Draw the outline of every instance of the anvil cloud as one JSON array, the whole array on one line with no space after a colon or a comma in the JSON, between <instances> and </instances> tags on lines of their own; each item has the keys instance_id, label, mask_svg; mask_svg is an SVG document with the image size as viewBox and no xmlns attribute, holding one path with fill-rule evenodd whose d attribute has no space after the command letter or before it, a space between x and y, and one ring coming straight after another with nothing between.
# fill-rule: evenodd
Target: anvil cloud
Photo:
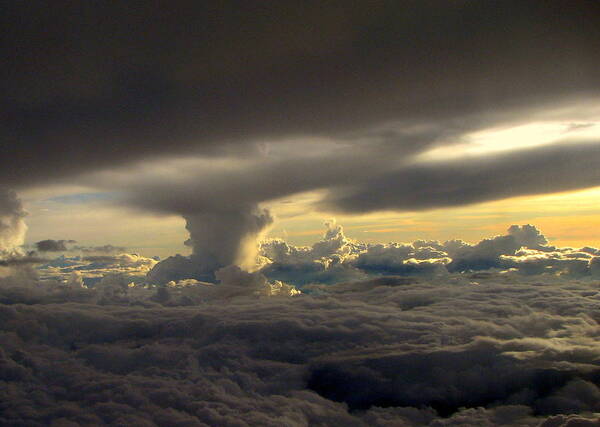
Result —
<instances>
[{"instance_id":1,"label":"anvil cloud","mask_svg":"<svg viewBox=\"0 0 600 427\"><path fill-rule=\"evenodd\" d=\"M558 237L525 223L553 219L540 209L531 220L518 213L492 221L462 227L479 230L473 242L435 237L403 243L350 238L335 220L328 221L324 237L305 247L269 235L283 220L338 216L344 219L438 213L438 230L451 209L600 187L600 2L589 0L232 1L41 1L5 2L0 18L0 233L0 425L438 426L598 426L600 403L598 288L600 251L590 244L565 247L556 242L574 231L565 226ZM168 251L165 234L140 220L151 217L158 223L175 217L188 234L183 255ZM111 240L106 235L123 219L122 235L136 228L144 238ZM586 226L597 211L589 207Z\"/></svg>"}]
</instances>

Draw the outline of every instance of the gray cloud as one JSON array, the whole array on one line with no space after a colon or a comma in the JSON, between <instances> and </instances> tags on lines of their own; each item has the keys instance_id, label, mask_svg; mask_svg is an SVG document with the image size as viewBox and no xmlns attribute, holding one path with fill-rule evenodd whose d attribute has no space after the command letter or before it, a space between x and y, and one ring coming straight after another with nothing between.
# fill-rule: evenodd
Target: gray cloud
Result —
<instances>
[{"instance_id":1,"label":"gray cloud","mask_svg":"<svg viewBox=\"0 0 600 427\"><path fill-rule=\"evenodd\" d=\"M65 3L51 14L41 5L10 4L2 18L8 41L3 51L2 108L6 119L2 131L6 151L0 161L0 179L8 186L20 187L142 159L199 151L207 155L257 154L255 141L302 135L340 135L392 121L459 120L466 115L549 102L585 94L593 98L597 92L599 55L596 19L600 12L595 2L582 1L567 5L557 0L546 6L521 1L493 2L357 2L350 7L344 2L294 5L270 2L259 7L219 2L183 2L165 12L159 5L139 7L135 13L120 5L87 5L84 10Z\"/></svg>"},{"instance_id":2,"label":"gray cloud","mask_svg":"<svg viewBox=\"0 0 600 427\"><path fill-rule=\"evenodd\" d=\"M186 222L186 227L190 234L190 239L185 243L193 248L192 259L200 263L205 271L212 272L219 268L234 264L244 264L249 261L253 263L256 252L256 240L273 221L269 211L255 206L250 206L239 209L213 212L200 212L196 214L184 215Z\"/></svg>"},{"instance_id":3,"label":"gray cloud","mask_svg":"<svg viewBox=\"0 0 600 427\"><path fill-rule=\"evenodd\" d=\"M0 416L3 424L84 423L185 424L194 425L333 425L380 426L511 425L538 426L594 425L600 403L596 308L598 295L594 283L509 276L493 274L474 285L450 280L408 280L396 277L320 287L320 294L283 298L246 294L225 304L188 299L192 307L170 305L178 295L220 286L199 283L170 288L164 306L144 287L131 287L119 276L108 276L95 289L47 288L44 294L38 284L18 292L0 279L0 344L0 379L10 386L2 388L5 407ZM221 274L225 295L251 282L262 288L263 278L231 267ZM96 295L91 299L84 299L87 292ZM13 287L24 279L13 279Z\"/></svg>"},{"instance_id":4,"label":"gray cloud","mask_svg":"<svg viewBox=\"0 0 600 427\"><path fill-rule=\"evenodd\" d=\"M37 264L41 264L49 261L47 258L43 258L32 255L23 255L19 256L13 256L7 257L3 259L0 259L0 267L9 267L26 265Z\"/></svg>"},{"instance_id":5,"label":"gray cloud","mask_svg":"<svg viewBox=\"0 0 600 427\"><path fill-rule=\"evenodd\" d=\"M447 277L451 272L503 271L507 274L582 277L591 278L598 277L600 261L596 249L587 247L580 249L549 247L546 237L533 225L513 225L507 229L507 234L485 239L475 244L457 240L444 242L419 240L412 243L367 244L348 239L344 234L341 225L329 225L323 238L311 247L295 247L277 239L261 243L260 254L267 261L261 270L267 277L284 281L301 287L316 283L333 284L346 281L359 280L376 275L400 275L418 277Z\"/></svg>"},{"instance_id":6,"label":"gray cloud","mask_svg":"<svg viewBox=\"0 0 600 427\"><path fill-rule=\"evenodd\" d=\"M274 220L267 209L262 209L257 206L232 206L228 209L216 210L209 205L195 212L189 211L181 212L186 220L186 228L190 234L190 238L184 243L192 247L193 251L190 257L177 256L168 258L160 262L149 274L149 279L156 283L165 283L169 281L192 278L211 281L215 279L214 275L217 270L232 265L240 265L251 269L256 265L257 241Z\"/></svg>"},{"instance_id":7,"label":"gray cloud","mask_svg":"<svg viewBox=\"0 0 600 427\"><path fill-rule=\"evenodd\" d=\"M60 252L69 250L67 244L77 243L73 240L58 240L49 239L36 242L35 245L36 250L40 252Z\"/></svg>"},{"instance_id":8,"label":"gray cloud","mask_svg":"<svg viewBox=\"0 0 600 427\"><path fill-rule=\"evenodd\" d=\"M111 244L99 246L74 246L72 249L75 251L80 251L84 253L105 253L103 254L120 253L125 252L128 248L120 246L115 246Z\"/></svg>"},{"instance_id":9,"label":"gray cloud","mask_svg":"<svg viewBox=\"0 0 600 427\"><path fill-rule=\"evenodd\" d=\"M260 203L303 191L321 189L329 193L319 206L349 212L425 209L466 204L512 196L583 188L599 184L597 146L571 143L492 156L425 164L414 160L428 148L459 143L472 131L552 116L575 124L597 119L591 109L577 107L597 98L600 78L600 11L596 2L476 1L288 3L181 2L176 5L114 3L64 4L9 2L0 18L7 42L2 45L0 155L0 183L18 189L67 181L118 193L124 205L161 214L177 214L185 217L194 255L171 257L162 262L132 254L111 255L112 247L79 257L60 257L35 267L36 257L19 253L25 231L23 206L14 193L0 189L0 425L304 425L395 426L494 425L551 426L597 425L600 410L598 324L598 249L553 248L533 226L511 227L506 234L471 244L460 241L369 245L347 239L340 226L331 224L320 242L304 249L277 240L261 245L262 269L250 273L232 264L251 264L257 241L273 219ZM174 160L200 158L182 169ZM561 114L565 105L577 106L575 113ZM286 282L303 286L302 295Z\"/></svg>"},{"instance_id":10,"label":"gray cloud","mask_svg":"<svg viewBox=\"0 0 600 427\"><path fill-rule=\"evenodd\" d=\"M323 202L326 207L348 212L367 212L375 210L419 210L468 204L522 195L563 191L594 186L600 184L600 177L598 165L600 157L600 149L597 144L565 145L557 144L548 147L511 152L506 154L469 159L414 165L392 172L387 173L368 181L345 189L332 191L329 197Z\"/></svg>"},{"instance_id":11,"label":"gray cloud","mask_svg":"<svg viewBox=\"0 0 600 427\"><path fill-rule=\"evenodd\" d=\"M311 283L332 283L362 279L367 276L364 272L354 267L349 261L349 258L366 249L366 245L349 239L344 235L343 227L333 222L328 222L322 239L316 242L310 247L298 247L292 246L280 239L273 239L261 243L259 253L267 263L260 271L268 277L297 285L305 285Z\"/></svg>"},{"instance_id":12,"label":"gray cloud","mask_svg":"<svg viewBox=\"0 0 600 427\"><path fill-rule=\"evenodd\" d=\"M237 217L252 230L252 213L262 202L308 190L325 189L329 193L319 206L353 213L389 209L416 210L597 185L597 149L580 146L536 150L489 159L467 159L435 165L414 165L414 156L431 147L456 143L475 130L555 113L569 103L578 105L596 97L598 76L597 5L582 0L578 9L555 1L551 7L540 7L528 2L482 2L476 4L436 2L329 4L316 7L272 4L259 7L185 4L172 8L167 16L158 8L147 6L133 14L119 6L89 7L84 14L65 6L49 17L45 8L10 6L6 26L11 44L2 101L7 123L1 132L10 144L0 163L0 179L13 188L69 181L76 175L87 185L119 193L125 205L155 212L185 216L196 252L202 255L200 270L210 272L240 259L250 235L261 232L229 226L203 228L217 217ZM188 170L163 173L170 161L181 156L205 159ZM568 113L569 123L586 123L593 113ZM20 52L32 52L43 67L22 59ZM156 165L154 174L141 171L146 165ZM106 38L106 22L111 22L111 37ZM211 157L224 163L205 161Z\"/></svg>"}]
</instances>

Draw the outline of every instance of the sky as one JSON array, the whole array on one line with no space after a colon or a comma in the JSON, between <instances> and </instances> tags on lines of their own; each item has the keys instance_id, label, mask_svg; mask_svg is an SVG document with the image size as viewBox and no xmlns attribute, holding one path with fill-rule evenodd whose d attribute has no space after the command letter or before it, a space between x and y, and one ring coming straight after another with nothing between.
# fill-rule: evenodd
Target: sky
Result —
<instances>
[{"instance_id":1,"label":"sky","mask_svg":"<svg viewBox=\"0 0 600 427\"><path fill-rule=\"evenodd\" d=\"M597 425L600 406L597 295L600 264L600 3L594 0L244 1L53 1L3 2L0 83L0 310L0 381L13 383L9 391L0 393L0 425L303 425L507 425L558 426ZM411 376L415 367L428 374Z\"/></svg>"}]
</instances>

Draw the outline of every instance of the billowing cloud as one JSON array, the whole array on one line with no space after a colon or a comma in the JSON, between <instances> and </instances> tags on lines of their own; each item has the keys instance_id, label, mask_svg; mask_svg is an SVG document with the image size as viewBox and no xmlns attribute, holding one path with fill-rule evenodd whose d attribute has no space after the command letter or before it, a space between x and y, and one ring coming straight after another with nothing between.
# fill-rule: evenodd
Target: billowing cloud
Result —
<instances>
[{"instance_id":1,"label":"billowing cloud","mask_svg":"<svg viewBox=\"0 0 600 427\"><path fill-rule=\"evenodd\" d=\"M186 227L190 234L190 238L186 243L194 249L190 259L199 263L206 272L212 272L219 268L234 264L238 265L249 266L255 261L257 240L273 221L270 211L254 206L228 211L202 212L183 215L186 220Z\"/></svg>"},{"instance_id":2,"label":"billowing cloud","mask_svg":"<svg viewBox=\"0 0 600 427\"><path fill-rule=\"evenodd\" d=\"M12 256L4 259L0 266L13 269L30 266L43 281L57 281L65 285L76 273L86 287L93 288L107 275L121 275L126 284L133 283L137 286L167 286L172 298L168 298L171 304L177 304L187 298L195 302L223 297L228 293L219 291L226 287L223 277L229 277L226 272L237 271L246 278L247 287L232 288L232 295L265 294L289 293L287 285L310 291L321 285L328 285L380 278L386 284L386 277L406 276L408 280L457 280L475 284L484 279L499 272L504 277L515 281L528 276L535 277L543 276L545 280L593 280L600 276L600 257L596 248L561 248L548 245L547 240L535 226L527 225L508 227L507 234L485 239L475 244L457 240L444 242L419 240L409 243L372 244L359 242L346 237L341 225L328 221L323 238L310 247L297 247L279 239L271 239L262 242L253 262L256 272L247 273L233 263L208 272L200 257L178 255L160 261L134 254L71 256L62 255L54 259L42 258L33 254ZM261 292L256 289L256 283L261 283Z\"/></svg>"},{"instance_id":3,"label":"billowing cloud","mask_svg":"<svg viewBox=\"0 0 600 427\"><path fill-rule=\"evenodd\" d=\"M277 239L261 243L261 255L265 264L261 271L267 276L301 286L312 283L335 283L362 279L375 275L392 275L442 277L455 272L471 272L491 270L528 275L565 275L573 277L595 277L599 274L597 249L588 247L580 249L550 247L546 238L536 227L528 224L510 226L505 235L485 239L475 244L454 240L444 242L419 240L411 243L367 244L348 239L344 234L342 226L329 224L325 236L311 247L295 247Z\"/></svg>"},{"instance_id":4,"label":"billowing cloud","mask_svg":"<svg viewBox=\"0 0 600 427\"><path fill-rule=\"evenodd\" d=\"M16 251L23 244L27 227L24 220L26 213L20 200L13 191L8 190L4 188L0 188L0 256Z\"/></svg>"},{"instance_id":5,"label":"billowing cloud","mask_svg":"<svg viewBox=\"0 0 600 427\"><path fill-rule=\"evenodd\" d=\"M192 278L212 281L215 277L215 272L221 268L236 265L251 269L255 268L258 240L272 223L273 219L269 211L255 206L240 206L222 210L214 210L209 207L195 211L186 211L182 213L186 221L186 227L191 237L184 243L194 250L189 258L179 255L162 260L151 272L149 278L153 283L165 283L173 280L188 279Z\"/></svg>"},{"instance_id":6,"label":"billowing cloud","mask_svg":"<svg viewBox=\"0 0 600 427\"><path fill-rule=\"evenodd\" d=\"M292 246L280 239L272 239L261 243L260 252L264 265L260 271L269 277L298 285L302 285L313 282L326 283L331 283L354 280L366 277L364 273L357 269L347 262L351 257L366 247L366 245L348 239L344 234L342 226L332 221L326 223L326 230L322 239L316 242L310 247L298 247Z\"/></svg>"},{"instance_id":7,"label":"billowing cloud","mask_svg":"<svg viewBox=\"0 0 600 427\"><path fill-rule=\"evenodd\" d=\"M120 204L152 213L184 216L193 249L192 259L169 261L190 272L183 276L162 269L164 280L184 279L189 275L208 281L217 269L236 264L251 268L255 243L272 220L271 215L263 210L262 203L305 191L325 190L316 208L349 212L389 210L411 211L460 205L521 195L584 188L600 184L596 136L585 133L595 128L597 84L600 59L595 41L597 6L581 0L578 8L557 3L547 9L510 1L498 6L495 2L439 4L434 3L330 4L316 8L273 4L257 10L243 6L180 4L165 17L160 8L146 7L134 15L118 6L90 10L73 20L70 6L49 17L46 10L11 5L5 23L11 43L7 77L2 80L6 149L0 161L0 178L4 185L18 189L69 182L76 176L81 185L114 193ZM492 156L471 156L431 162L420 161L429 149L454 147L470 140L475 132L520 124L525 119L565 121L563 132L551 145L518 150ZM438 268L416 257L414 262L401 261L407 270ZM36 66L30 55L18 55L21 50L34 53L44 66ZM109 39L104 22L113 22Z\"/></svg>"},{"instance_id":8,"label":"billowing cloud","mask_svg":"<svg viewBox=\"0 0 600 427\"><path fill-rule=\"evenodd\" d=\"M14 266L19 259L23 265L27 260L27 264L35 264L35 270L42 280L53 283L57 281L63 285L75 279L91 289L107 275L116 275L121 276L128 282L143 283L148 272L159 262L153 258L149 258L136 254L122 253L117 255L71 256L62 255L53 259L44 259L30 256L12 260Z\"/></svg>"},{"instance_id":9,"label":"billowing cloud","mask_svg":"<svg viewBox=\"0 0 600 427\"><path fill-rule=\"evenodd\" d=\"M109 275L92 289L83 288L75 275L68 286L39 288L42 284L18 288L20 279L14 277L11 288L5 280L0 287L0 343L0 375L4 402L9 404L0 416L3 424L68 423L201 424L240 425L331 425L382 426L507 425L538 426L597 425L600 406L597 295L594 282L571 281L565 290L565 281L494 274L480 278L477 285L452 277L412 280L400 276L323 286L291 298L268 297L265 276L232 267L219 271L220 285L190 281L152 290L128 282L123 276Z\"/></svg>"},{"instance_id":10,"label":"billowing cloud","mask_svg":"<svg viewBox=\"0 0 600 427\"><path fill-rule=\"evenodd\" d=\"M134 8L124 2L46 5L7 1L0 19L6 40L0 47L3 63L0 81L1 140L0 181L3 187L40 195L49 186L73 185L111 194L105 201L150 214L184 217L193 254L157 260L110 246L69 246L66 240L39 240L39 252L67 252L51 260L21 250L26 229L22 203L12 190L0 189L0 425L439 426L582 426L600 424L599 315L600 249L554 247L534 225L511 226L505 234L473 243L463 241L368 244L348 238L340 225L330 221L322 238L310 247L296 247L280 239L260 243L275 217L265 204L307 191L319 198L309 209L353 214L388 210L413 212L535 194L600 186L599 104L600 54L599 2L589 1L424 1L416 2L181 2L167 6L151 1ZM528 125L522 140L501 132ZM555 133L538 141L535 133L549 126ZM482 134L489 139L483 150L473 150Z\"/></svg>"},{"instance_id":11,"label":"billowing cloud","mask_svg":"<svg viewBox=\"0 0 600 427\"><path fill-rule=\"evenodd\" d=\"M327 221L324 236L310 247L293 246L281 239L269 239L261 242L256 253L256 233L262 225L261 218L252 223L260 226L250 233L247 267L266 277L271 285L278 281L303 288L315 284L334 284L384 276L406 276L416 278L443 278L455 273L472 274L474 282L492 272L500 272L507 276L530 276L567 277L589 280L600 276L599 250L591 247L575 248L551 246L543 234L533 225L513 225L508 228L506 234L485 239L473 244L458 240L444 242L419 240L409 243L374 244L361 242L348 238L339 224ZM205 261L215 259L194 254L190 256L175 255L160 261L156 258L150 258L134 254L67 256L63 255L53 259L43 258L32 253L9 256L2 261L3 267L33 265L44 280L67 281L74 272L80 273L86 286L93 286L107 274L114 273L127 275L129 281L158 285L199 282L218 283L220 275L229 268L239 268L239 264L230 258L227 265L209 264ZM206 253L216 253L226 246L216 243L214 248L207 248Z\"/></svg>"}]
</instances>

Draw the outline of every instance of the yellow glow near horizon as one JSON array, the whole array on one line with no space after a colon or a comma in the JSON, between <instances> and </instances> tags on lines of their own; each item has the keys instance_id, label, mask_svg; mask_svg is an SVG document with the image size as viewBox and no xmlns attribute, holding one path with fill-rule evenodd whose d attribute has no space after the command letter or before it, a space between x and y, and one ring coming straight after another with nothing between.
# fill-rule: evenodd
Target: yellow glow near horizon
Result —
<instances>
[{"instance_id":1,"label":"yellow glow near horizon","mask_svg":"<svg viewBox=\"0 0 600 427\"><path fill-rule=\"evenodd\" d=\"M278 218L268 237L280 237L295 245L309 245L321 238L325 229L323 223L334 217L344 228L346 235L354 239L371 243L410 242L419 239L448 240L457 238L472 242L496 235L504 234L510 225L528 223L537 226L553 245L577 247L588 246L600 247L600 186L588 190L533 196L525 196L473 205L420 212L382 212L363 215L336 215L330 212L319 212L312 209L310 204L321 196L320 192L306 193L268 204ZM190 249L182 244L187 237L184 220L179 217L156 217L109 206L67 205L41 203L43 204L28 204L29 242L50 238L73 238L81 244L113 244L119 246L128 246L130 251L138 252L145 256L159 255L163 257L179 253L188 254Z\"/></svg>"},{"instance_id":2,"label":"yellow glow near horizon","mask_svg":"<svg viewBox=\"0 0 600 427\"><path fill-rule=\"evenodd\" d=\"M460 143L441 146L428 151L418 156L418 161L433 161L446 160L466 156L476 156L490 154L505 151L523 149L563 142L564 143L572 143L588 141L593 138L600 138L600 121L578 123L561 121L557 122L537 122L507 127L488 129L466 135Z\"/></svg>"}]
</instances>

